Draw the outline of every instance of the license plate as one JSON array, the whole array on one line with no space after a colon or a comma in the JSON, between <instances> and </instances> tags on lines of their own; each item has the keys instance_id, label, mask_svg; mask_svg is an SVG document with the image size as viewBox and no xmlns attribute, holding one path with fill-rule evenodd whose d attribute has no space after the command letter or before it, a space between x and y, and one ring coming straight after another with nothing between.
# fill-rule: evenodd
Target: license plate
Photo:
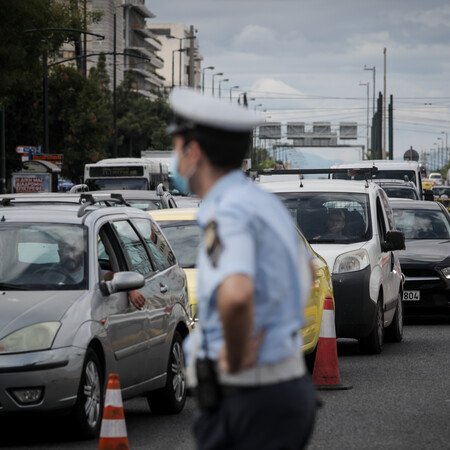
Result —
<instances>
[{"instance_id":1,"label":"license plate","mask_svg":"<svg viewBox=\"0 0 450 450\"><path fill-rule=\"evenodd\" d=\"M420 291L404 291L403 294L403 301L419 301L420 299Z\"/></svg>"}]
</instances>

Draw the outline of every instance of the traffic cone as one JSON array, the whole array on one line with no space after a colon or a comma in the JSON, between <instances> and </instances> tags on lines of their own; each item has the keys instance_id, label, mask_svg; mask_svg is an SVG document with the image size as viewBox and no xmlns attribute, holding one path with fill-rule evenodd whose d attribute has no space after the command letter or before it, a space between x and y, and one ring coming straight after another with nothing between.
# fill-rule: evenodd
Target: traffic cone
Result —
<instances>
[{"instance_id":1,"label":"traffic cone","mask_svg":"<svg viewBox=\"0 0 450 450\"><path fill-rule=\"evenodd\" d=\"M333 301L331 296L325 296L324 305L316 356L313 372L313 379L316 389L322 390L341 389L351 389L352 385L342 385L338 365L337 349Z\"/></svg>"},{"instance_id":2,"label":"traffic cone","mask_svg":"<svg viewBox=\"0 0 450 450\"><path fill-rule=\"evenodd\" d=\"M110 374L107 388L102 422L101 427L99 445L99 450L129 450L129 446L124 415L119 379L118 374Z\"/></svg>"}]
</instances>

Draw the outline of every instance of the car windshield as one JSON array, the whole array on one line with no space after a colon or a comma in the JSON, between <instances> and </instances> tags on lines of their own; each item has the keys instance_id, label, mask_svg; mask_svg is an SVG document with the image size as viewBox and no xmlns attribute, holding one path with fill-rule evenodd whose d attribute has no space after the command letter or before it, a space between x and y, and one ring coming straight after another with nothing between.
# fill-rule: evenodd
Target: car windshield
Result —
<instances>
[{"instance_id":1,"label":"car windshield","mask_svg":"<svg viewBox=\"0 0 450 450\"><path fill-rule=\"evenodd\" d=\"M414 170L381 170L379 169L376 173L372 174L371 179L396 179L406 181L411 181L416 183L416 176ZM345 179L364 180L365 176L362 172L354 175L347 173L335 173L332 177L336 179Z\"/></svg>"},{"instance_id":2,"label":"car windshield","mask_svg":"<svg viewBox=\"0 0 450 450\"><path fill-rule=\"evenodd\" d=\"M2 223L0 227L0 250L2 255L8 255L8 258L0 257L0 288L7 285L9 289L38 290L72 290L87 289L87 255L86 234L84 228L80 226L62 224L46 224Z\"/></svg>"},{"instance_id":3,"label":"car windshield","mask_svg":"<svg viewBox=\"0 0 450 450\"><path fill-rule=\"evenodd\" d=\"M364 194L324 192L314 193L277 193L291 214L300 229L308 241L312 243L347 243L365 241L371 238L372 233L368 195Z\"/></svg>"},{"instance_id":4,"label":"car windshield","mask_svg":"<svg viewBox=\"0 0 450 450\"><path fill-rule=\"evenodd\" d=\"M398 209L393 210L396 228L404 233L406 239L450 239L450 223L442 210Z\"/></svg>"},{"instance_id":5,"label":"car windshield","mask_svg":"<svg viewBox=\"0 0 450 450\"><path fill-rule=\"evenodd\" d=\"M102 179L90 179L86 181L90 191L107 190L149 190L148 181L144 178L138 178L132 179L120 178Z\"/></svg>"},{"instance_id":6,"label":"car windshield","mask_svg":"<svg viewBox=\"0 0 450 450\"><path fill-rule=\"evenodd\" d=\"M386 193L389 198L405 198L415 200L419 200L417 193L414 189L407 188L393 187L387 187L383 186L383 189Z\"/></svg>"},{"instance_id":7,"label":"car windshield","mask_svg":"<svg viewBox=\"0 0 450 450\"><path fill-rule=\"evenodd\" d=\"M162 202L158 200L147 200L143 199L135 200L126 199L127 203L136 208L146 211L161 209L162 209Z\"/></svg>"},{"instance_id":8,"label":"car windshield","mask_svg":"<svg viewBox=\"0 0 450 450\"><path fill-rule=\"evenodd\" d=\"M186 269L191 268L195 268L198 250L202 238L201 229L194 220L188 220L184 221L171 221L159 222L159 224L172 247L179 262L182 268Z\"/></svg>"}]
</instances>

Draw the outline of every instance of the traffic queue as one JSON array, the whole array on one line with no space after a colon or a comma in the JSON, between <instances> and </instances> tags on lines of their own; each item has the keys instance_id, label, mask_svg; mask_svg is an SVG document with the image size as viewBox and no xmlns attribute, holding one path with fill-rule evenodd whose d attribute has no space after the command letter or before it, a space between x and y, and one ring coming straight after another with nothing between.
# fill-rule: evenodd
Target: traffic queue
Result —
<instances>
[{"instance_id":1,"label":"traffic queue","mask_svg":"<svg viewBox=\"0 0 450 450\"><path fill-rule=\"evenodd\" d=\"M98 436L105 399L104 392L108 373L119 373L124 400L145 393L152 412L177 413L183 409L187 394L182 342L198 325L196 293L196 254L203 237L195 221L200 199L193 197L173 197L161 187L146 198L142 191L133 207L131 193L92 191L70 194L4 194L1 199L0 248L10 256L0 264L0 289L3 295L0 331L0 365L11 368L0 375L0 402L3 412L46 411L69 411L73 426L85 437ZM384 340L402 341L404 315L430 309L447 312L450 298L450 215L440 192L431 200L424 201L425 192L417 187L418 172L409 172L410 180L403 179L401 163L389 162L396 172L386 173L386 192L375 162L370 168L330 169L327 179L308 179L299 171L248 171L249 181L278 197L288 211L309 254L314 268L312 287L304 307L305 324L299 331L303 338L303 350L310 372L314 371L322 321L330 298L334 309L336 337L357 339L362 353L381 353ZM133 305L133 291L140 291L146 297L142 306ZM114 272L114 278L107 278L106 272ZM417 196L411 199L411 188Z\"/></svg>"}]
</instances>

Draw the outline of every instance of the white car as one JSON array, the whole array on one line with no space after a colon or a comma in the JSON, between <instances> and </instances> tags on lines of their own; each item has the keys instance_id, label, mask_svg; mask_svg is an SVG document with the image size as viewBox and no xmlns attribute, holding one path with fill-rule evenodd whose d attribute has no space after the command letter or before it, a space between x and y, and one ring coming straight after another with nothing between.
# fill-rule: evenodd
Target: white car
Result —
<instances>
[{"instance_id":1,"label":"white car","mask_svg":"<svg viewBox=\"0 0 450 450\"><path fill-rule=\"evenodd\" d=\"M431 172L429 176L430 181L432 181L434 182L436 186L440 186L444 185L444 180L440 172Z\"/></svg>"},{"instance_id":2,"label":"white car","mask_svg":"<svg viewBox=\"0 0 450 450\"><path fill-rule=\"evenodd\" d=\"M333 169L359 169L370 168L374 166L378 169L375 173L371 174L371 178L380 180L389 179L396 179L404 181L410 181L415 184L419 193L423 196L422 182L419 162L413 161L374 160L364 160L351 163L334 164L330 167ZM343 179L351 179L360 180L365 178L365 175L361 174L353 174L351 172L347 173L332 174L330 178Z\"/></svg>"},{"instance_id":3,"label":"white car","mask_svg":"<svg viewBox=\"0 0 450 450\"><path fill-rule=\"evenodd\" d=\"M354 338L358 339L362 351L369 353L381 353L385 332L391 340L399 342L403 335L402 274L397 250L404 249L404 234L394 230L393 215L388 198L382 188L370 181L322 180L294 180L270 182L270 177L262 176L261 188L277 195L287 207L303 233L315 251L323 257L332 271L333 288L335 301L335 316L337 337Z\"/></svg>"}]
</instances>

